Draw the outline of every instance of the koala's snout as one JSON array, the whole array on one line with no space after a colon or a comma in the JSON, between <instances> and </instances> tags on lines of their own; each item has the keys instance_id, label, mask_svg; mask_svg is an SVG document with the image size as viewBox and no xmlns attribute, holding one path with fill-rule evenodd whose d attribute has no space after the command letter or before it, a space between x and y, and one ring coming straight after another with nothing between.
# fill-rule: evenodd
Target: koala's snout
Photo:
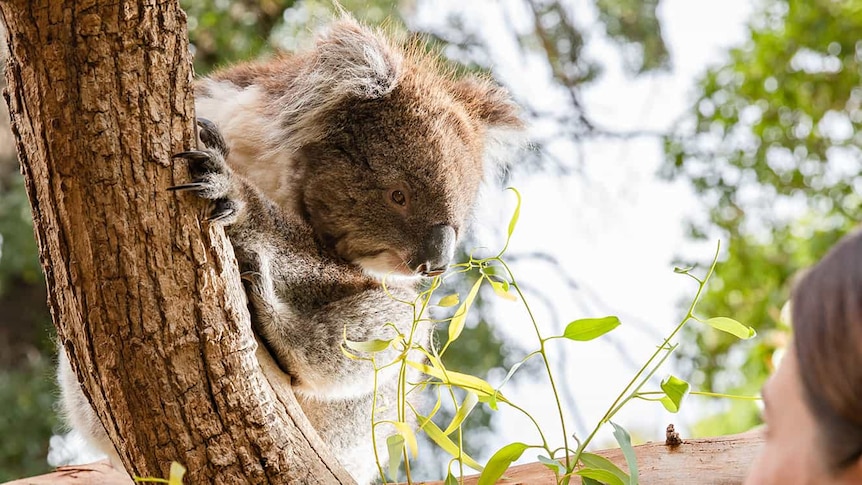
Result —
<instances>
[{"instance_id":1,"label":"koala's snout","mask_svg":"<svg viewBox=\"0 0 862 485\"><path fill-rule=\"evenodd\" d=\"M443 224L439 224L432 227L420 250L418 251L414 260L419 263L415 271L425 276L436 276L443 273L447 268L454 255L456 240L456 233L452 226Z\"/></svg>"}]
</instances>

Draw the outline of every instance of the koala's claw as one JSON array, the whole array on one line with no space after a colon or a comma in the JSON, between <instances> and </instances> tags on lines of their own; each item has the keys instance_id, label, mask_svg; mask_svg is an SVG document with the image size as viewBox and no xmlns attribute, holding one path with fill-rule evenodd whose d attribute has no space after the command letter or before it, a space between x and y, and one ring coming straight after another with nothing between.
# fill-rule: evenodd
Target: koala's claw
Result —
<instances>
[{"instance_id":1,"label":"koala's claw","mask_svg":"<svg viewBox=\"0 0 862 485\"><path fill-rule=\"evenodd\" d=\"M198 197L212 201L203 221L225 225L231 225L237 220L244 204L240 196L242 191L239 187L239 182L234 176L225 159L228 151L225 141L213 123L204 119L198 119L200 141L205 145L205 149L183 151L173 155L172 159L184 159L188 161L189 172L192 178L191 182L176 185L168 188L169 191L180 192L192 192Z\"/></svg>"},{"instance_id":2,"label":"koala's claw","mask_svg":"<svg viewBox=\"0 0 862 485\"><path fill-rule=\"evenodd\" d=\"M233 200L223 198L213 202L209 215L204 220L208 222L223 222L232 218L237 212L237 205Z\"/></svg>"},{"instance_id":3,"label":"koala's claw","mask_svg":"<svg viewBox=\"0 0 862 485\"><path fill-rule=\"evenodd\" d=\"M200 129L198 133L201 142L207 147L220 153L225 157L227 157L228 153L227 143L214 123L208 119L202 118L197 118L197 124Z\"/></svg>"},{"instance_id":4,"label":"koala's claw","mask_svg":"<svg viewBox=\"0 0 862 485\"><path fill-rule=\"evenodd\" d=\"M194 182L192 183L182 184L174 186L168 187L167 190L172 191L198 191L203 190L207 188L207 184L202 182Z\"/></svg>"}]
</instances>

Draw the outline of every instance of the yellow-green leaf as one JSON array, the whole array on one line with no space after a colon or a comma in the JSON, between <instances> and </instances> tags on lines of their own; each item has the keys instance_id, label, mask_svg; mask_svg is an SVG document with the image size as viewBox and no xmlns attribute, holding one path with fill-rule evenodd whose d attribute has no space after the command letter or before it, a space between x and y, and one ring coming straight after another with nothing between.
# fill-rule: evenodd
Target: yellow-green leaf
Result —
<instances>
[{"instance_id":1,"label":"yellow-green leaf","mask_svg":"<svg viewBox=\"0 0 862 485\"><path fill-rule=\"evenodd\" d=\"M456 477L452 474L451 470L447 472L447 476L445 480L444 485L459 485L459 483Z\"/></svg>"},{"instance_id":2,"label":"yellow-green leaf","mask_svg":"<svg viewBox=\"0 0 862 485\"><path fill-rule=\"evenodd\" d=\"M513 294L509 292L510 286L508 282L504 281L501 282L489 279L489 283L490 283L495 293L499 296L509 301L517 301L517 297Z\"/></svg>"},{"instance_id":3,"label":"yellow-green leaf","mask_svg":"<svg viewBox=\"0 0 862 485\"><path fill-rule=\"evenodd\" d=\"M374 353L384 350L390 346L392 340L385 340L375 339L367 341L353 341L345 339L345 345L354 350L363 352Z\"/></svg>"},{"instance_id":4,"label":"yellow-green leaf","mask_svg":"<svg viewBox=\"0 0 862 485\"><path fill-rule=\"evenodd\" d=\"M610 472L624 483L629 484L629 476L612 462L606 458L592 453L582 453L580 458L585 467L587 468L604 470Z\"/></svg>"},{"instance_id":5,"label":"yellow-green leaf","mask_svg":"<svg viewBox=\"0 0 862 485\"><path fill-rule=\"evenodd\" d=\"M669 412L675 413L679 411L683 399L690 389L690 384L684 380L671 375L660 383L662 389L666 395L660 401Z\"/></svg>"},{"instance_id":6,"label":"yellow-green leaf","mask_svg":"<svg viewBox=\"0 0 862 485\"><path fill-rule=\"evenodd\" d=\"M418 445L416 437L411 427L407 424L403 422L392 421L388 421L388 423L393 425L398 433L403 437L407 445L408 449L414 458L418 457Z\"/></svg>"},{"instance_id":7,"label":"yellow-green leaf","mask_svg":"<svg viewBox=\"0 0 862 485\"><path fill-rule=\"evenodd\" d=\"M465 325L467 313L474 300L483 280L486 278L480 277L476 281L465 299L461 304L450 322L448 331L449 337L449 342L456 340L460 335Z\"/></svg>"},{"instance_id":8,"label":"yellow-green leaf","mask_svg":"<svg viewBox=\"0 0 862 485\"><path fill-rule=\"evenodd\" d=\"M706 324L716 329L733 335L740 339L746 340L756 336L756 331L752 328L747 326L733 319L726 317L714 317L704 321Z\"/></svg>"},{"instance_id":9,"label":"yellow-green leaf","mask_svg":"<svg viewBox=\"0 0 862 485\"><path fill-rule=\"evenodd\" d=\"M524 451L531 447L527 444L517 442L506 445L499 450L490 458L478 480L477 485L493 485L498 481L513 462L520 458Z\"/></svg>"},{"instance_id":10,"label":"yellow-green leaf","mask_svg":"<svg viewBox=\"0 0 862 485\"><path fill-rule=\"evenodd\" d=\"M516 194L517 199L517 203L512 217L509 224L507 234L510 239L517 224L519 217L521 204L522 200L519 191L513 187L507 188Z\"/></svg>"},{"instance_id":11,"label":"yellow-green leaf","mask_svg":"<svg viewBox=\"0 0 862 485\"><path fill-rule=\"evenodd\" d=\"M174 460L171 464L169 475L169 485L183 485L183 478L187 470L184 466Z\"/></svg>"},{"instance_id":12,"label":"yellow-green leaf","mask_svg":"<svg viewBox=\"0 0 862 485\"><path fill-rule=\"evenodd\" d=\"M449 370L444 371L438 368L408 360L407 359L406 364L426 374L436 378L445 384L454 386L473 391L481 397L492 397L495 393L495 389L487 382L477 377ZM497 393L497 400L504 400L502 395Z\"/></svg>"},{"instance_id":13,"label":"yellow-green leaf","mask_svg":"<svg viewBox=\"0 0 862 485\"><path fill-rule=\"evenodd\" d=\"M575 472L576 475L593 479L608 485L628 485L611 472L606 470L593 468L585 468Z\"/></svg>"},{"instance_id":14,"label":"yellow-green leaf","mask_svg":"<svg viewBox=\"0 0 862 485\"><path fill-rule=\"evenodd\" d=\"M589 341L607 333L619 326L621 321L615 315L601 318L589 318L576 320L568 324L564 332L563 337L571 340L580 341Z\"/></svg>"},{"instance_id":15,"label":"yellow-green leaf","mask_svg":"<svg viewBox=\"0 0 862 485\"><path fill-rule=\"evenodd\" d=\"M450 307L455 305L459 303L459 295L456 293L452 293L454 294L447 295L443 297L439 300L437 305L441 307Z\"/></svg>"},{"instance_id":16,"label":"yellow-green leaf","mask_svg":"<svg viewBox=\"0 0 862 485\"><path fill-rule=\"evenodd\" d=\"M462 423L470 413L478 402L478 396L475 392L467 391L464 400L457 410L451 422L444 432L444 434L448 435L455 431Z\"/></svg>"},{"instance_id":17,"label":"yellow-green leaf","mask_svg":"<svg viewBox=\"0 0 862 485\"><path fill-rule=\"evenodd\" d=\"M389 476L393 481L397 479L398 470L401 462L402 452L401 454L404 444L404 438L399 434L393 434L386 439L389 456L389 462L388 466Z\"/></svg>"},{"instance_id":18,"label":"yellow-green leaf","mask_svg":"<svg viewBox=\"0 0 862 485\"><path fill-rule=\"evenodd\" d=\"M628 485L639 485L639 471L635 453L631 442L631 438L628 432L623 427L618 425L612 421L608 421L614 428L614 436L620 446L630 470Z\"/></svg>"},{"instance_id":19,"label":"yellow-green leaf","mask_svg":"<svg viewBox=\"0 0 862 485\"><path fill-rule=\"evenodd\" d=\"M459 458L459 448L434 422L429 419L417 414L418 419L421 427L428 437L438 445L442 449L455 458ZM465 465L477 471L482 471L483 467L477 462L462 451L460 454L460 458Z\"/></svg>"}]
</instances>

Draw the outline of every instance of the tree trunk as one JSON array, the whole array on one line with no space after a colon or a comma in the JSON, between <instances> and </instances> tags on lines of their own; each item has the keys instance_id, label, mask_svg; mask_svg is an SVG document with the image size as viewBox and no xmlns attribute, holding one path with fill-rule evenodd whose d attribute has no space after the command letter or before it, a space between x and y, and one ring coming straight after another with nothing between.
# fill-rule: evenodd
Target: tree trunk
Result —
<instances>
[{"instance_id":1,"label":"tree trunk","mask_svg":"<svg viewBox=\"0 0 862 485\"><path fill-rule=\"evenodd\" d=\"M171 162L170 154L194 146L193 100L189 83L192 76L184 15L175 0L77 0L0 0L0 15L5 19L10 50L7 97L20 161L27 186L55 325L85 392L131 474L166 478L172 460L187 466L191 483L351 482L305 420L282 376L269 380L261 369L232 250L222 230L202 227L198 217L203 207L195 198L172 195L165 188L188 180L184 164Z\"/></svg>"}]
</instances>

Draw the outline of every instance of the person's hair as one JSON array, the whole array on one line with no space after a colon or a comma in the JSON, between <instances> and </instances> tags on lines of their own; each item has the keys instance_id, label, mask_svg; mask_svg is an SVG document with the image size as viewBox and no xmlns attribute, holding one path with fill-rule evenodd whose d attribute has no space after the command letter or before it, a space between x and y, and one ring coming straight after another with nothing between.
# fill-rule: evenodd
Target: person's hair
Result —
<instances>
[{"instance_id":1,"label":"person's hair","mask_svg":"<svg viewBox=\"0 0 862 485\"><path fill-rule=\"evenodd\" d=\"M794 288L791 299L791 319L794 330L795 350L805 398L818 426L822 456L831 470L838 471L855 462L862 456L862 231L857 231L841 240L816 266L807 271Z\"/></svg>"}]
</instances>

